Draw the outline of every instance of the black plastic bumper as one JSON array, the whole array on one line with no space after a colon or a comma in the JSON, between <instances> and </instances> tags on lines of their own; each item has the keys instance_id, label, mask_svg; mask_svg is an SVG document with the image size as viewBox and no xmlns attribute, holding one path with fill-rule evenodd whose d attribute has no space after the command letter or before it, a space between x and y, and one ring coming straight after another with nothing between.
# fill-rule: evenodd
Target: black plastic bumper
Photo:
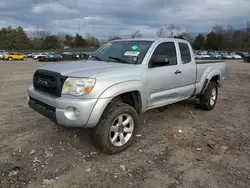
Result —
<instances>
[{"instance_id":1,"label":"black plastic bumper","mask_svg":"<svg viewBox=\"0 0 250 188\"><path fill-rule=\"evenodd\" d=\"M57 123L56 118L56 112L55 114L56 109L53 107L39 101L31 97L30 96L28 104L29 104L30 109L31 108L42 115L48 118L52 121L56 123Z\"/></svg>"}]
</instances>

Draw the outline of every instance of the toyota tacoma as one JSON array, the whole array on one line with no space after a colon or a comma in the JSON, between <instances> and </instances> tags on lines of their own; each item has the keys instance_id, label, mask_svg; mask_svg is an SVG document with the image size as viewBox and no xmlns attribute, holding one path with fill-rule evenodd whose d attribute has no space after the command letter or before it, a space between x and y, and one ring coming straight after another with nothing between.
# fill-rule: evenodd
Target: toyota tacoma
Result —
<instances>
[{"instance_id":1,"label":"toyota tacoma","mask_svg":"<svg viewBox=\"0 0 250 188\"><path fill-rule=\"evenodd\" d=\"M89 60L81 61L46 65L36 70L33 76L33 83L28 86L28 103L30 107L39 113L49 118L60 126L74 127L93 128L93 139L96 144L102 151L113 154L121 152L131 146L139 129L139 115L150 109L162 107L174 103L193 97L199 98L199 107L204 110L212 110L216 104L218 92L218 87L222 86L226 73L226 63L219 61L206 61L196 62L190 43L181 39L170 38L158 39L131 39L110 41L102 46L87 59Z\"/></svg>"}]
</instances>

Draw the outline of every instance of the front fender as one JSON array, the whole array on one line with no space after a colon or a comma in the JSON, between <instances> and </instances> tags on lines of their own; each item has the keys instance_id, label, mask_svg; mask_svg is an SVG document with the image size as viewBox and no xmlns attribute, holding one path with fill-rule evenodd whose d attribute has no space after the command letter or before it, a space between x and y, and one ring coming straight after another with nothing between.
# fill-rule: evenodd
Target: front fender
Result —
<instances>
[{"instance_id":1,"label":"front fender","mask_svg":"<svg viewBox=\"0 0 250 188\"><path fill-rule=\"evenodd\" d=\"M113 85L108 88L102 92L99 98L112 98L124 93L132 91L139 91L141 95L145 94L144 93L144 86L143 82L142 82L138 80L132 80L130 81L120 82ZM143 97L143 96L140 97L144 98Z\"/></svg>"},{"instance_id":2,"label":"front fender","mask_svg":"<svg viewBox=\"0 0 250 188\"><path fill-rule=\"evenodd\" d=\"M121 94L133 91L139 91L140 95L141 95L142 105L142 111L144 111L146 107L146 103L147 99L145 93L144 83L138 80L131 80L133 81L120 82L113 85L108 88L102 92L102 93L99 97L97 102L94 107L87 123L86 128L94 127L99 121L99 120L105 109L110 102L113 98L120 95Z\"/></svg>"},{"instance_id":3,"label":"front fender","mask_svg":"<svg viewBox=\"0 0 250 188\"><path fill-rule=\"evenodd\" d=\"M126 81L117 83L113 85L108 88L103 92L102 93L99 98L101 99L106 98L113 98L120 95L121 94L133 91L137 91L140 93L141 101L141 109L143 112L146 108L147 100L146 92L147 94L147 92L144 86L145 85L142 81L138 80L129 80L131 81Z\"/></svg>"}]
</instances>

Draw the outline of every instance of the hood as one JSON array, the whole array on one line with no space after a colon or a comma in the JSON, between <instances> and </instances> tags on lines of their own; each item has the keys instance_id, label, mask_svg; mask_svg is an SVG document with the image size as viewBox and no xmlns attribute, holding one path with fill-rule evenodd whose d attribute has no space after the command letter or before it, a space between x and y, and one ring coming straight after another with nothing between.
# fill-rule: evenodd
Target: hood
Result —
<instances>
[{"instance_id":1,"label":"hood","mask_svg":"<svg viewBox=\"0 0 250 188\"><path fill-rule=\"evenodd\" d=\"M60 73L61 75L75 77L88 77L101 73L112 71L120 71L124 72L124 69L133 67L136 65L128 64L124 64L111 62L99 61L90 61L86 60L88 61L80 61L63 63L53 64L47 65L39 68L39 69L48 70Z\"/></svg>"}]
</instances>

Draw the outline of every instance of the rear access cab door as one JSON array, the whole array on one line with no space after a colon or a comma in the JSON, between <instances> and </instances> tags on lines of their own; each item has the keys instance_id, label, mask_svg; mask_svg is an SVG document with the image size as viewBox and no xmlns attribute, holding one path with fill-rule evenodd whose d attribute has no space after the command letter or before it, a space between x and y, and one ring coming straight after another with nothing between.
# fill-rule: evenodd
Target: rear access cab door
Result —
<instances>
[{"instance_id":1,"label":"rear access cab door","mask_svg":"<svg viewBox=\"0 0 250 188\"><path fill-rule=\"evenodd\" d=\"M181 88L180 87L181 96L185 97L183 98L188 98L193 95L195 88L196 79L197 75L197 68L193 51L191 46L190 43L180 41L182 42L176 42L178 47L177 51L178 55L179 68L178 69L181 73L179 77L178 78L179 85Z\"/></svg>"},{"instance_id":2,"label":"rear access cab door","mask_svg":"<svg viewBox=\"0 0 250 188\"><path fill-rule=\"evenodd\" d=\"M190 44L184 41L175 39L169 41L159 42L156 46L151 55L151 59L155 55L167 55L169 60L169 64L158 66L150 66L150 61L149 59L148 78L148 83L147 87L148 95L148 100L147 109L155 108L180 101L190 97L194 92L195 88L196 70L196 66L192 52Z\"/></svg>"}]
</instances>

